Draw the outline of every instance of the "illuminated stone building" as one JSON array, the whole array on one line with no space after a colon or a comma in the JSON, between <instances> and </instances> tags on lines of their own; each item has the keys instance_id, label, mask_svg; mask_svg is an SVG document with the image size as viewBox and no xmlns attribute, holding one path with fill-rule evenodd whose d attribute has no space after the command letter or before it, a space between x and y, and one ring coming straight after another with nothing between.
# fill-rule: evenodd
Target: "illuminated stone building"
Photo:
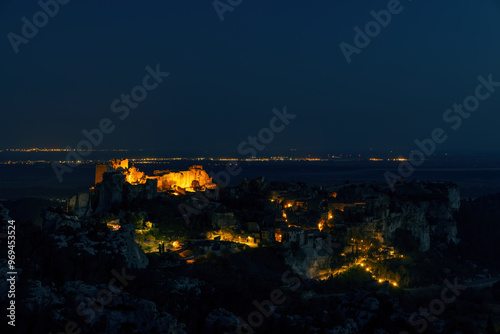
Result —
<instances>
[{"instance_id":1,"label":"illuminated stone building","mask_svg":"<svg viewBox=\"0 0 500 334\"><path fill-rule=\"evenodd\" d=\"M168 170L158 171L154 171L154 175L150 176L140 171L135 166L129 166L128 159L122 160L116 159L111 161L109 165L97 165L95 180L96 184L102 182L104 173L116 171L125 175L125 181L133 185L145 184L149 180L157 180L157 188L158 192L162 192L170 190L183 192L188 191L195 191L199 190L203 191L207 189L215 189L216 185L212 182L212 178L208 174L201 166L196 165L191 167L186 171L173 172Z\"/></svg>"}]
</instances>

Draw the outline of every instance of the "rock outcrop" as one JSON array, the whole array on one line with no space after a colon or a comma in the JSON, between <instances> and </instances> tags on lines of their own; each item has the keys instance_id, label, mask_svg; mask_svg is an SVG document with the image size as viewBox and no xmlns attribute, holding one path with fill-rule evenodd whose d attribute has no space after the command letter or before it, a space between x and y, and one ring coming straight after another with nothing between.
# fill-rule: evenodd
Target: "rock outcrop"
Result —
<instances>
[{"instance_id":1,"label":"rock outcrop","mask_svg":"<svg viewBox=\"0 0 500 334\"><path fill-rule=\"evenodd\" d=\"M207 333L219 333L236 334L239 325L239 321L237 317L233 313L226 310L222 308L219 308L214 310L209 314L205 320L205 328Z\"/></svg>"},{"instance_id":2,"label":"rock outcrop","mask_svg":"<svg viewBox=\"0 0 500 334\"><path fill-rule=\"evenodd\" d=\"M131 184L125 181L127 177L120 172L112 171L114 172L107 172L102 175L102 181L86 193L80 193L72 198L68 203L68 211L75 213L78 217L90 216L95 213L104 213L109 211L113 206L123 204L128 204L137 199L150 200L157 196L157 180L153 179L148 179L145 183L139 184Z\"/></svg>"},{"instance_id":3,"label":"rock outcrop","mask_svg":"<svg viewBox=\"0 0 500 334\"><path fill-rule=\"evenodd\" d=\"M293 270L299 274L309 278L313 278L319 276L330 264L331 258L331 254L323 251L319 251L310 247L303 247L294 255L291 254L291 251L286 254L285 263L290 266Z\"/></svg>"},{"instance_id":4,"label":"rock outcrop","mask_svg":"<svg viewBox=\"0 0 500 334\"><path fill-rule=\"evenodd\" d=\"M125 176L121 173L117 172L112 172L103 174L103 181L99 184L95 186L93 193L97 205L94 212L99 213L107 212L113 205L117 204L121 204L123 201L124 193L123 189L124 189Z\"/></svg>"},{"instance_id":5,"label":"rock outcrop","mask_svg":"<svg viewBox=\"0 0 500 334\"><path fill-rule=\"evenodd\" d=\"M72 197L68 203L68 209L80 217L86 216L90 216L93 212L91 200L91 192L82 192Z\"/></svg>"},{"instance_id":6,"label":"rock outcrop","mask_svg":"<svg viewBox=\"0 0 500 334\"><path fill-rule=\"evenodd\" d=\"M180 324L170 314L158 311L155 303L134 296L125 291L121 291L117 288L113 288L106 284L92 285L86 284L81 281L74 281L66 282L62 287L48 286L43 286L40 281L29 281L27 295L22 305L31 316L30 321L20 326L27 332L35 332L64 331L71 322L74 331L88 333L93 332L115 334L130 332L139 333L159 333L184 334L185 324Z\"/></svg>"},{"instance_id":7,"label":"rock outcrop","mask_svg":"<svg viewBox=\"0 0 500 334\"><path fill-rule=\"evenodd\" d=\"M157 194L157 180L153 179L149 179L143 184L133 185L129 183L125 183L124 188L123 198L123 202L129 204L136 199L149 200L153 199Z\"/></svg>"},{"instance_id":8,"label":"rock outcrop","mask_svg":"<svg viewBox=\"0 0 500 334\"><path fill-rule=\"evenodd\" d=\"M460 208L460 193L457 185L450 183L426 183L414 182L406 184L398 185L394 193L376 185L352 185L338 189L338 196L334 203L328 205L333 209L339 207L349 219L346 224L348 228L356 227L367 237L375 237L383 240L394 241L398 230L409 232L418 243L418 250L427 251L432 247L445 248L452 243L458 243L456 223L454 219L454 213ZM348 204L340 202L354 203Z\"/></svg>"},{"instance_id":9,"label":"rock outcrop","mask_svg":"<svg viewBox=\"0 0 500 334\"><path fill-rule=\"evenodd\" d=\"M44 224L44 228L53 229L57 231L65 226L72 228L74 230L81 229L81 223L78 217L73 215L59 213L47 210L45 214Z\"/></svg>"},{"instance_id":10,"label":"rock outcrop","mask_svg":"<svg viewBox=\"0 0 500 334\"><path fill-rule=\"evenodd\" d=\"M411 232L412 236L419 241L419 251L427 251L433 245L437 247L444 248L451 243L458 243L457 232L457 227L453 215L460 208L460 198L458 186L451 184L423 183L414 183L398 189L397 197L391 199L391 207L389 216L383 222L383 235L385 239L394 240L395 232L399 229L405 230Z\"/></svg>"},{"instance_id":11,"label":"rock outcrop","mask_svg":"<svg viewBox=\"0 0 500 334\"><path fill-rule=\"evenodd\" d=\"M124 225L119 230L105 234L101 237L90 236L95 233L91 228L79 229L70 233L55 233L51 235L57 246L56 251L60 251L65 250L65 253L72 254L76 254L76 256L80 256L85 253L91 256L106 257L117 257L122 258L126 267L132 269L139 269L146 268L148 264L148 260L143 251L135 241L135 227L131 225ZM57 226L61 227L62 224L71 226L74 230L76 226L69 224L74 220L66 220L62 217L56 218L51 217L53 220L47 222L47 226Z\"/></svg>"},{"instance_id":12,"label":"rock outcrop","mask_svg":"<svg viewBox=\"0 0 500 334\"><path fill-rule=\"evenodd\" d=\"M239 229L241 224L237 217L235 216L233 212L229 212L222 210L217 210L214 212L212 212L211 216L212 226L214 229L235 230Z\"/></svg>"},{"instance_id":13,"label":"rock outcrop","mask_svg":"<svg viewBox=\"0 0 500 334\"><path fill-rule=\"evenodd\" d=\"M380 333L387 333L386 330L392 333L402 323L407 323L409 316L401 307L397 298L391 298L388 290L383 289L375 290L370 290L359 289L348 292L344 297L342 297L338 306L338 310L344 317L353 321L360 332L373 320L390 314L385 325L387 328L376 328L373 332Z\"/></svg>"}]
</instances>

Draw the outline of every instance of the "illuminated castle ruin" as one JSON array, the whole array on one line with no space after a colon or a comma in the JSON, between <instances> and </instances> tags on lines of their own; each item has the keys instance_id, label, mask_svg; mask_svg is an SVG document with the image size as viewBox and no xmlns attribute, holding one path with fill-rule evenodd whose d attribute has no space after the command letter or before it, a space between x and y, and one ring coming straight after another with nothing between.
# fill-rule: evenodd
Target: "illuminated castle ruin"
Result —
<instances>
[{"instance_id":1,"label":"illuminated castle ruin","mask_svg":"<svg viewBox=\"0 0 500 334\"><path fill-rule=\"evenodd\" d=\"M133 185L145 184L149 180L157 180L157 188L158 192L162 192L172 190L181 192L188 191L195 191L199 190L203 191L207 189L215 189L216 185L212 182L212 178L204 171L202 166L195 165L190 167L187 171L172 172L168 170L154 171L154 175L150 176L140 171L134 166L129 166L128 159L123 160L113 159L108 165L96 165L95 184L102 182L104 173L111 172L121 172L125 177L125 181Z\"/></svg>"}]
</instances>

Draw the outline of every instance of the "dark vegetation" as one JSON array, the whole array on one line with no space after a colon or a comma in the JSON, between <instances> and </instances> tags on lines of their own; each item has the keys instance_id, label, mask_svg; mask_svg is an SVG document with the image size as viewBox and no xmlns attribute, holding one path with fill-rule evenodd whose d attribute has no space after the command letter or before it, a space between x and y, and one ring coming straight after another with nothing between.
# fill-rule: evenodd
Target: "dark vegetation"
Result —
<instances>
[{"instance_id":1,"label":"dark vegetation","mask_svg":"<svg viewBox=\"0 0 500 334\"><path fill-rule=\"evenodd\" d=\"M462 255L489 266L499 267L500 249L499 245L500 239L500 194L496 194L483 197L473 200L466 200L462 201L460 210L455 217L459 232L458 236L461 240L459 251Z\"/></svg>"},{"instance_id":2,"label":"dark vegetation","mask_svg":"<svg viewBox=\"0 0 500 334\"><path fill-rule=\"evenodd\" d=\"M137 277L126 290L130 293L155 302L159 310L169 312L180 321L187 324L189 332L195 333L203 330L204 320L212 310L222 307L245 319L255 308L252 302L266 300L274 289L282 287L287 299L280 312L310 317L318 328L327 328L345 321L337 310L340 296L304 299L301 294L309 289L323 295L337 294L356 289L373 289L382 287L363 268L355 267L331 279L317 283L302 282L299 290L293 291L284 287L282 276L287 270L280 247L265 247L234 254L224 252L221 257L210 253L192 265L162 268L161 264L167 261L181 261L175 253L149 254L150 266L145 270L134 273ZM446 250L432 249L425 253L418 252L418 244L408 232L397 231L393 245L404 254L404 258L397 258L369 264L377 276L400 282L401 286L413 288L407 291L388 287L390 298L399 298L402 307L409 314L429 305L432 300L440 296L444 280L470 275L470 261L492 268L498 267L500 255L500 195L490 195L479 199L462 201L462 206L456 216L461 243ZM73 254L66 252L57 252L52 240L41 227L41 219L47 206L57 206L58 203L34 199L4 202L9 209L11 217L17 220L17 257L24 276L41 281L43 285L60 285L67 281L82 280L89 284L106 284L110 279L109 269L121 266L120 258L102 258L97 261L89 254ZM446 321L445 333L476 333L480 330L488 334L495 333L495 324L500 323L500 283L491 288L464 291L456 301L446 306L446 311L438 318ZM190 224L186 224L178 209L179 202L172 199L158 198L152 201L137 201L128 206L123 221L139 227L145 224L140 212L147 212L148 220L154 221L159 235L183 238L194 238L211 229L210 220L205 214L191 216ZM112 213L94 217L86 221L90 239L98 239L110 232L102 222L115 220L124 208L116 207ZM195 278L205 282L198 293L172 294L169 281L181 276ZM267 320L260 332L287 333L307 333L307 328L291 325L286 318ZM392 311L383 297L378 317L367 325L367 330L379 328L386 322ZM249 202L237 201L228 204L243 208L245 203L265 215L264 201L257 199ZM358 217L336 214L337 224L355 221ZM340 235L345 227L332 227L327 229L334 237ZM25 296L25 282L18 284L20 300ZM425 333L438 333L430 325ZM412 289L434 284L436 288ZM39 318L48 317L50 310L46 310ZM410 333L417 332L402 325Z\"/></svg>"}]
</instances>

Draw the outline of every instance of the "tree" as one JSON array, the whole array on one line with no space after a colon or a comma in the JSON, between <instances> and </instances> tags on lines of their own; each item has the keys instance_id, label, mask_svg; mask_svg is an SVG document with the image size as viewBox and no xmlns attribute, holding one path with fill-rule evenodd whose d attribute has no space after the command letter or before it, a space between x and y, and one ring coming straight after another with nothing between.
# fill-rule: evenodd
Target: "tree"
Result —
<instances>
[{"instance_id":1,"label":"tree","mask_svg":"<svg viewBox=\"0 0 500 334\"><path fill-rule=\"evenodd\" d=\"M127 223L130 224L134 225L136 229L142 229L144 224L144 223L143 219L141 215L135 212L133 212L127 214L126 219Z\"/></svg>"}]
</instances>

